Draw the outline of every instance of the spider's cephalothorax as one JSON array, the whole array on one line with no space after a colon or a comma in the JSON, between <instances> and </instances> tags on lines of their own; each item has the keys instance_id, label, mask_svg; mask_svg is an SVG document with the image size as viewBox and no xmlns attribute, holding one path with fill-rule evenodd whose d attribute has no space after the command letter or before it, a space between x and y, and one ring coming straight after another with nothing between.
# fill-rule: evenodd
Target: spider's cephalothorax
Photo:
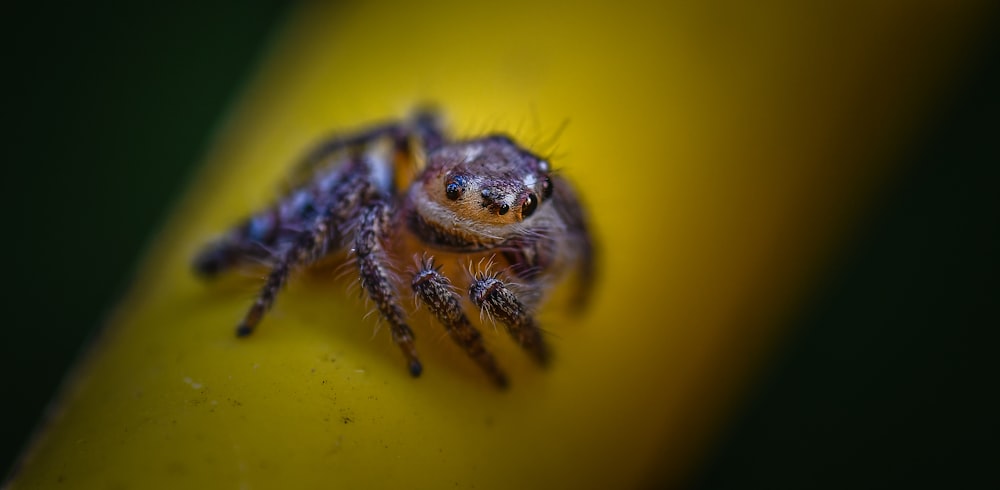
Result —
<instances>
[{"instance_id":1,"label":"spider's cephalothorax","mask_svg":"<svg viewBox=\"0 0 1000 490\"><path fill-rule=\"evenodd\" d=\"M273 267L262 289L237 329L238 336L250 335L272 303L293 269L308 266L329 254L345 248L353 254L360 284L390 329L394 341L403 351L411 375L417 376L423 371L401 303L402 290L408 285L417 299L443 324L449 334L497 385L506 385L506 378L465 313L460 296L432 254L463 256L467 264L505 262L507 266L463 277L470 301L483 312L504 324L514 339L540 363L546 363L549 354L531 311L554 282L571 270L579 270L578 304L583 304L593 277L593 251L582 208L568 182L552 173L549 163L501 135L456 142L447 142L433 113L421 113L405 122L385 124L351 136L330 138L307 156L294 172L292 189L274 205L251 216L201 252L194 265L198 273L210 277L235 266L264 260ZM422 257L408 282L396 274L400 260L410 256ZM398 188L406 167L423 160L422 167L404 191Z\"/></svg>"}]
</instances>

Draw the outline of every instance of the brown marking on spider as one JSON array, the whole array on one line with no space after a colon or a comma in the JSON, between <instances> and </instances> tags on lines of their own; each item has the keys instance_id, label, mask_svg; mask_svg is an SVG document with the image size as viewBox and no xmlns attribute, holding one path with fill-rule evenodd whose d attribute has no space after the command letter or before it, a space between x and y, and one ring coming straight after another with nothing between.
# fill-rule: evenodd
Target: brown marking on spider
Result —
<instances>
[{"instance_id":1,"label":"brown marking on spider","mask_svg":"<svg viewBox=\"0 0 1000 490\"><path fill-rule=\"evenodd\" d=\"M409 284L415 298L435 316L453 339L497 386L505 386L508 379L484 344L481 334L467 318L452 280L442 274L430 253L458 254L470 264L502 257L507 266L496 272L481 271L466 278L470 300L482 313L504 324L514 340L542 365L549 361L549 350L531 312L541 302L552 285L573 270L579 271L576 306L584 306L593 282L594 260L592 241L580 203L567 180L553 174L549 163L505 136L496 135L454 142L446 139L435 114L422 111L410 120L380 125L356 134L331 138L309 153L293 172L291 189L273 205L254 214L202 250L194 262L196 272L209 278L234 267L264 261L272 267L264 285L236 330L238 337L252 334L291 273L344 248L353 254L359 282L404 355L411 376L419 376L423 370L399 297L406 283L394 273L401 257L423 256ZM426 162L408 186L402 184L406 167Z\"/></svg>"}]
</instances>

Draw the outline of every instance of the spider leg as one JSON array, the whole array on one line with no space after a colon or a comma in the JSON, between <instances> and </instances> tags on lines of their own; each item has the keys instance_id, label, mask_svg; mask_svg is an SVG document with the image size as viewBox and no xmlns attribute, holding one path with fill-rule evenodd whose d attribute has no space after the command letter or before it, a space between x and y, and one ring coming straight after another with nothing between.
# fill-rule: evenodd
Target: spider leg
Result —
<instances>
[{"instance_id":1,"label":"spider leg","mask_svg":"<svg viewBox=\"0 0 1000 490\"><path fill-rule=\"evenodd\" d=\"M350 213L356 211L362 188L366 179L364 166L356 158L346 162L326 179L311 186L300 188L285 196L276 203L244 220L241 224L231 229L220 239L207 245L196 258L194 264L196 272L205 277L213 277L226 270L239 265L271 259L275 259L272 250L285 250L300 239L300 235L307 232L321 212L334 213L328 217L331 225L338 225L351 219ZM324 211L324 203L332 203Z\"/></svg>"},{"instance_id":2,"label":"spider leg","mask_svg":"<svg viewBox=\"0 0 1000 490\"><path fill-rule=\"evenodd\" d=\"M588 226L586 214L580 200L569 184L563 179L557 177L553 179L555 198L553 202L557 205L557 210L567 225L568 236L565 241L573 252L578 273L576 288L572 300L574 306L577 311L581 311L589 302L596 279L596 262L597 250Z\"/></svg>"},{"instance_id":3,"label":"spider leg","mask_svg":"<svg viewBox=\"0 0 1000 490\"><path fill-rule=\"evenodd\" d=\"M549 352L545 344L540 330L526 307L508 287L500 280L494 276L478 275L471 285L469 291L470 298L475 305L483 309L493 317L501 320L507 327L508 331L517 343L526 350L541 364L547 364L549 357Z\"/></svg>"},{"instance_id":4,"label":"spider leg","mask_svg":"<svg viewBox=\"0 0 1000 490\"><path fill-rule=\"evenodd\" d=\"M450 281L435 268L432 258L421 263L421 269L412 279L412 287L418 298L440 321L454 342L463 348L466 352L492 380L497 385L504 388L507 384L506 376L497 364L493 355L486 349L480 332L472 326L462 309L459 296L452 290Z\"/></svg>"},{"instance_id":5,"label":"spider leg","mask_svg":"<svg viewBox=\"0 0 1000 490\"><path fill-rule=\"evenodd\" d=\"M298 231L293 229L315 211L315 195L329 193L336 196L346 180L358 174L355 163L358 159L356 154L347 156L350 163L339 169L327 173L333 179L322 179L315 183L317 171L343 150L357 151L383 138L391 138L398 152L409 153L412 137L428 152L444 144L444 135L439 116L430 109L417 111L408 121L382 124L359 133L329 138L310 151L292 170L290 180L294 185L282 200L246 219L221 238L205 246L194 260L194 271L204 277L213 277L236 266L271 258L271 250L275 247L297 239ZM324 180L340 182L334 190L322 188Z\"/></svg>"},{"instance_id":6,"label":"spider leg","mask_svg":"<svg viewBox=\"0 0 1000 490\"><path fill-rule=\"evenodd\" d=\"M271 257L270 249L278 240L279 217L275 208L271 208L255 215L233 228L222 238L210 243L203 248L196 257L193 264L196 273L203 277L211 278L240 264L264 260Z\"/></svg>"},{"instance_id":7,"label":"spider leg","mask_svg":"<svg viewBox=\"0 0 1000 490\"><path fill-rule=\"evenodd\" d=\"M359 279L362 286L375 304L382 317L389 323L393 341L400 347L407 362L410 375L416 377L421 374L422 368L414 344L414 334L404 320L403 311L397 299L388 268L388 258L382 242L390 233L391 206L383 201L375 201L363 211L356 232L354 249L359 269Z\"/></svg>"},{"instance_id":8,"label":"spider leg","mask_svg":"<svg viewBox=\"0 0 1000 490\"><path fill-rule=\"evenodd\" d=\"M293 268L309 264L326 254L330 244L338 242L338 230L334 219L335 215L331 209L326 210L321 217L314 222L311 228L300 233L298 237L279 259L270 272L266 281L255 301L236 330L237 336L243 337L251 334L263 316L272 306L277 294L285 284L290 273Z\"/></svg>"},{"instance_id":9,"label":"spider leg","mask_svg":"<svg viewBox=\"0 0 1000 490\"><path fill-rule=\"evenodd\" d=\"M305 155L295 167L292 173L293 179L309 176L330 157L344 150L362 148L371 143L382 138L390 138L400 151L408 151L409 137L415 137L427 152L444 144L444 135L439 115L429 109L424 109L417 112L405 122L392 122L374 126L357 134L343 135L336 135L325 140Z\"/></svg>"}]
</instances>

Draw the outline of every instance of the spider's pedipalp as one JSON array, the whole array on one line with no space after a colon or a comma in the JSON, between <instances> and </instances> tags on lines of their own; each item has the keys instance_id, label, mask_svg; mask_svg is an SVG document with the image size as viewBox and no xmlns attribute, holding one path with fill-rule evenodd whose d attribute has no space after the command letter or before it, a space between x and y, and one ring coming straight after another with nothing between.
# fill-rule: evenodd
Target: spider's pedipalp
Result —
<instances>
[{"instance_id":1,"label":"spider's pedipalp","mask_svg":"<svg viewBox=\"0 0 1000 490\"><path fill-rule=\"evenodd\" d=\"M481 334L469 321L461 307L460 297L455 293L449 280L439 272L432 259L424 261L422 269L415 274L411 283L414 293L431 313L438 319L454 342L463 348L469 357L475 361L497 386L504 387L508 384L506 376L498 366L494 357L486 348Z\"/></svg>"},{"instance_id":2,"label":"spider's pedipalp","mask_svg":"<svg viewBox=\"0 0 1000 490\"><path fill-rule=\"evenodd\" d=\"M492 317L498 319L507 326L509 332L516 342L531 354L533 358L541 364L547 364L549 357L549 353L541 332L528 310L512 291L499 279L493 276L481 276L470 286L469 295L472 302Z\"/></svg>"}]
</instances>

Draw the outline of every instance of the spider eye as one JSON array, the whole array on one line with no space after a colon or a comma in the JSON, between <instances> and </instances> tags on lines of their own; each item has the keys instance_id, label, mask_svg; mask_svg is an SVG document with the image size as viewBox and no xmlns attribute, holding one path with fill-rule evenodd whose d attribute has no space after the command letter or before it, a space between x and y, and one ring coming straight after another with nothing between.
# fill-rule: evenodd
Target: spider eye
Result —
<instances>
[{"instance_id":1,"label":"spider eye","mask_svg":"<svg viewBox=\"0 0 1000 490\"><path fill-rule=\"evenodd\" d=\"M499 208L499 214L501 215L505 215L509 210L509 206L506 204L502 204Z\"/></svg>"},{"instance_id":2,"label":"spider eye","mask_svg":"<svg viewBox=\"0 0 1000 490\"><path fill-rule=\"evenodd\" d=\"M522 218L527 218L533 214L537 207L538 201L534 194L529 194L522 208Z\"/></svg>"},{"instance_id":3,"label":"spider eye","mask_svg":"<svg viewBox=\"0 0 1000 490\"><path fill-rule=\"evenodd\" d=\"M542 193L544 198L547 199L552 196L553 188L553 184L550 178L547 175L542 182Z\"/></svg>"},{"instance_id":4,"label":"spider eye","mask_svg":"<svg viewBox=\"0 0 1000 490\"><path fill-rule=\"evenodd\" d=\"M447 184L445 188L446 196L451 200L455 200L459 198L463 192L463 188L458 182L452 181Z\"/></svg>"}]
</instances>

